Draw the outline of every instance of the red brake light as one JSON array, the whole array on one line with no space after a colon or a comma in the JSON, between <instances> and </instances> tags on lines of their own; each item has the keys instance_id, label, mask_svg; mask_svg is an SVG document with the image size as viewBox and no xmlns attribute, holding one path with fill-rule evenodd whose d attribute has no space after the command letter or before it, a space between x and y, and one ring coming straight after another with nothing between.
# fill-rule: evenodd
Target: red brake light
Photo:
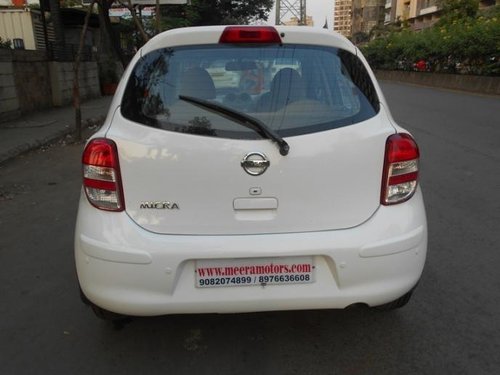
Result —
<instances>
[{"instance_id":1,"label":"red brake light","mask_svg":"<svg viewBox=\"0 0 500 375\"><path fill-rule=\"evenodd\" d=\"M91 141L87 146L84 152L83 157L83 163L88 165L92 165L112 168L117 167L118 162L117 158L117 154L115 152L116 147L113 141L106 139L102 138L98 138Z\"/></svg>"},{"instance_id":2,"label":"red brake light","mask_svg":"<svg viewBox=\"0 0 500 375\"><path fill-rule=\"evenodd\" d=\"M383 175L382 179L381 204L388 205L399 203L406 201L412 197L416 190L418 182L419 162L419 150L417 145L413 138L408 134L394 134L387 139L386 146Z\"/></svg>"},{"instance_id":3,"label":"red brake light","mask_svg":"<svg viewBox=\"0 0 500 375\"><path fill-rule=\"evenodd\" d=\"M227 26L224 30L219 40L219 43L257 43L278 44L282 43L281 39L276 29L271 26Z\"/></svg>"},{"instance_id":4,"label":"red brake light","mask_svg":"<svg viewBox=\"0 0 500 375\"><path fill-rule=\"evenodd\" d=\"M86 195L90 203L97 208L110 211L124 211L124 203L117 149L115 143L109 139L97 138L89 142L84 151L82 159L83 167L83 184Z\"/></svg>"}]
</instances>

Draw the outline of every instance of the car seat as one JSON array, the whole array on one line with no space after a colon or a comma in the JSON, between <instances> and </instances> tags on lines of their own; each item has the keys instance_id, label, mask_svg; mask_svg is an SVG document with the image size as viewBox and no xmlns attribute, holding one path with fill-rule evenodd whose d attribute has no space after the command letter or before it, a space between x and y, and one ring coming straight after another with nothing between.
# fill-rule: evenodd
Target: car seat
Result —
<instances>
[{"instance_id":1,"label":"car seat","mask_svg":"<svg viewBox=\"0 0 500 375\"><path fill-rule=\"evenodd\" d=\"M181 77L179 95L191 96L202 99L215 99L216 95L215 85L211 77L208 72L204 69L200 68L193 68L184 72Z\"/></svg>"},{"instance_id":2,"label":"car seat","mask_svg":"<svg viewBox=\"0 0 500 375\"><path fill-rule=\"evenodd\" d=\"M259 112L270 112L279 110L290 103L301 99L305 97L305 87L302 79L299 73L295 69L289 68L283 68L277 72L272 81L269 92L262 95L257 102L256 111Z\"/></svg>"}]
</instances>

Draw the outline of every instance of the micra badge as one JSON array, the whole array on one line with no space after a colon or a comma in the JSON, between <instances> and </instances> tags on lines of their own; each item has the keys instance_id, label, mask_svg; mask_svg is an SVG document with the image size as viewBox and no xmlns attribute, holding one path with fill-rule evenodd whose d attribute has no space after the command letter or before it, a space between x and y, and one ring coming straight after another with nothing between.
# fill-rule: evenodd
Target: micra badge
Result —
<instances>
[{"instance_id":1,"label":"micra badge","mask_svg":"<svg viewBox=\"0 0 500 375\"><path fill-rule=\"evenodd\" d=\"M177 203L173 203L168 201L147 201L145 202L141 202L140 205L140 209L160 209L175 210L179 210L179 207Z\"/></svg>"}]
</instances>

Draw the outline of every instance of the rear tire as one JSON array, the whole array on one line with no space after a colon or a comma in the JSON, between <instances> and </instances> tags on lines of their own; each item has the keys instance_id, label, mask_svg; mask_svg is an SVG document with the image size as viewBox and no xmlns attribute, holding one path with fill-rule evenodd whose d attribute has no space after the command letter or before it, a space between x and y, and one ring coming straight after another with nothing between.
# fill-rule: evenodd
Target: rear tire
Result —
<instances>
[{"instance_id":1,"label":"rear tire","mask_svg":"<svg viewBox=\"0 0 500 375\"><path fill-rule=\"evenodd\" d=\"M110 321L114 321L124 319L128 318L127 317L123 315L106 310L96 305L91 303L90 306L97 317L103 320Z\"/></svg>"},{"instance_id":2,"label":"rear tire","mask_svg":"<svg viewBox=\"0 0 500 375\"><path fill-rule=\"evenodd\" d=\"M401 308L407 304L411 298L414 288L402 296L395 300L385 304L377 306L372 307L380 311L389 311Z\"/></svg>"},{"instance_id":3,"label":"rear tire","mask_svg":"<svg viewBox=\"0 0 500 375\"><path fill-rule=\"evenodd\" d=\"M85 295L80 286L80 297L83 303L90 306L96 317L103 320L110 322L117 328L121 328L127 323L131 321L131 318L125 315L120 314L109 311L102 308L96 305L89 300Z\"/></svg>"}]
</instances>

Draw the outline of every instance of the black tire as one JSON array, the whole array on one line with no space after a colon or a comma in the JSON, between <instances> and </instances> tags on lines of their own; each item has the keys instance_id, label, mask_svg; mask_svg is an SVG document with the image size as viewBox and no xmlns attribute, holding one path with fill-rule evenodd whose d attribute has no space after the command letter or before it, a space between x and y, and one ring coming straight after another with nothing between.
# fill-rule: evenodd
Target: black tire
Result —
<instances>
[{"instance_id":1,"label":"black tire","mask_svg":"<svg viewBox=\"0 0 500 375\"><path fill-rule=\"evenodd\" d=\"M385 304L377 306L372 307L380 311L389 311L393 310L398 309L406 305L409 301L410 300L414 290L414 288L402 296L395 300Z\"/></svg>"},{"instance_id":2,"label":"black tire","mask_svg":"<svg viewBox=\"0 0 500 375\"><path fill-rule=\"evenodd\" d=\"M126 319L127 317L123 315L106 310L96 305L91 303L90 305L95 315L99 318L103 320L109 321L113 321L122 319Z\"/></svg>"},{"instance_id":3,"label":"black tire","mask_svg":"<svg viewBox=\"0 0 500 375\"><path fill-rule=\"evenodd\" d=\"M126 323L130 321L130 317L120 314L109 311L102 308L96 305L89 300L85 295L80 286L80 297L83 303L90 306L95 315L100 319L111 322L115 325L118 325Z\"/></svg>"}]
</instances>

